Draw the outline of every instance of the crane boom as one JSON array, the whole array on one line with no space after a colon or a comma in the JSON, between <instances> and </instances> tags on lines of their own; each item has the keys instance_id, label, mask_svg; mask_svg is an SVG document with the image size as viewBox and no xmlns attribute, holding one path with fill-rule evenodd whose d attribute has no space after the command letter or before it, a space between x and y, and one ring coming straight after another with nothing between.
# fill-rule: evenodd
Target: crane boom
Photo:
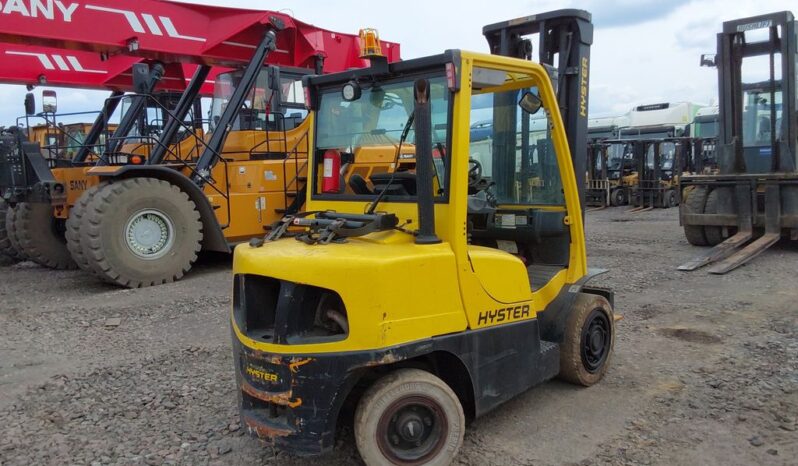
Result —
<instances>
[{"instance_id":1,"label":"crane boom","mask_svg":"<svg viewBox=\"0 0 798 466\"><path fill-rule=\"evenodd\" d=\"M67 0L9 0L2 3L0 11L0 42L96 52L103 56L130 55L170 63L176 62L233 66L248 62L261 39L265 28L276 21L284 23L285 28L278 37L276 49L269 56L268 64L316 69L318 59L324 60L325 72L333 72L368 66L368 60L359 58L360 36L335 32L313 26L295 19L284 13L178 3L162 0L89 0L80 3ZM383 50L390 62L399 60L399 44L382 41Z\"/></svg>"},{"instance_id":2,"label":"crane boom","mask_svg":"<svg viewBox=\"0 0 798 466\"><path fill-rule=\"evenodd\" d=\"M99 54L78 50L67 50L38 46L0 43L0 83L33 86L44 85L48 86L90 89L104 89L124 91L132 91L132 68L134 64L150 61L145 59L124 55L118 55L102 61ZM165 75L157 88L169 91L183 91L197 68L195 64L166 63L165 68ZM200 94L204 96L212 96L215 79L218 74L229 71L229 68L216 66L212 70L208 78L203 84Z\"/></svg>"}]
</instances>

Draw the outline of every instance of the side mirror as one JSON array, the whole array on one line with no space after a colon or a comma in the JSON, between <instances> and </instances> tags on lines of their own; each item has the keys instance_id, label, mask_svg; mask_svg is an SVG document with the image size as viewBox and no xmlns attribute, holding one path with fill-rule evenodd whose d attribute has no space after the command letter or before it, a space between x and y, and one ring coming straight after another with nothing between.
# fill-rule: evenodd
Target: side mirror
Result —
<instances>
[{"instance_id":1,"label":"side mirror","mask_svg":"<svg viewBox=\"0 0 798 466\"><path fill-rule=\"evenodd\" d=\"M55 91L51 90L44 90L42 94L42 105L44 113L57 113L57 95Z\"/></svg>"},{"instance_id":2,"label":"side mirror","mask_svg":"<svg viewBox=\"0 0 798 466\"><path fill-rule=\"evenodd\" d=\"M717 56L714 54L702 54L701 57L700 66L704 67L716 67L717 65Z\"/></svg>"},{"instance_id":3,"label":"side mirror","mask_svg":"<svg viewBox=\"0 0 798 466\"><path fill-rule=\"evenodd\" d=\"M25 111L26 115L31 116L35 114L36 105L34 93L27 93L24 101Z\"/></svg>"},{"instance_id":4,"label":"side mirror","mask_svg":"<svg viewBox=\"0 0 798 466\"><path fill-rule=\"evenodd\" d=\"M531 115L535 114L539 111L542 106L542 102L540 98L536 95L528 91L526 91L519 101L519 106L525 111Z\"/></svg>"}]
</instances>

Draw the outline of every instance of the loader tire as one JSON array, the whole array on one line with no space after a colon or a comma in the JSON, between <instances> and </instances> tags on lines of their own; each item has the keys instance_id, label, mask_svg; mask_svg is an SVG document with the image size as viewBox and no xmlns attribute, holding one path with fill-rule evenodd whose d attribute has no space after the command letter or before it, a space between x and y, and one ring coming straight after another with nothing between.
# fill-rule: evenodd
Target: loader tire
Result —
<instances>
[{"instance_id":1,"label":"loader tire","mask_svg":"<svg viewBox=\"0 0 798 466\"><path fill-rule=\"evenodd\" d=\"M90 202L101 188L102 188L108 183L102 183L89 188L84 192L70 211L69 216L66 222L66 230L65 235L67 243L67 247L73 259L80 269L93 273L93 269L90 266L88 258L84 255L80 240L80 229L85 217L86 208Z\"/></svg>"},{"instance_id":2,"label":"loader tire","mask_svg":"<svg viewBox=\"0 0 798 466\"><path fill-rule=\"evenodd\" d=\"M79 230L81 247L93 271L100 277L110 283L131 288L154 286L179 280L193 265L201 248L202 225L197 207L182 190L167 182L153 178L140 177L121 180L107 184L99 190L88 204Z\"/></svg>"},{"instance_id":3,"label":"loader tire","mask_svg":"<svg viewBox=\"0 0 798 466\"><path fill-rule=\"evenodd\" d=\"M7 222L6 218L11 208L4 200L0 199L0 265L9 265L21 261L23 258L19 252L12 245L7 227Z\"/></svg>"},{"instance_id":4,"label":"loader tire","mask_svg":"<svg viewBox=\"0 0 798 466\"><path fill-rule=\"evenodd\" d=\"M16 215L14 229L20 248L27 258L42 266L58 270L68 270L78 268L68 251L64 235L65 227L65 220L54 217L52 207L48 204L23 202L15 206Z\"/></svg>"},{"instance_id":5,"label":"loader tire","mask_svg":"<svg viewBox=\"0 0 798 466\"><path fill-rule=\"evenodd\" d=\"M683 208L686 213L704 213L707 197L707 189L703 187L697 187L692 189L683 201ZM685 237L691 245L698 246L706 246L709 244L705 235L705 227L698 225L684 225L684 229Z\"/></svg>"},{"instance_id":6,"label":"loader tire","mask_svg":"<svg viewBox=\"0 0 798 466\"><path fill-rule=\"evenodd\" d=\"M8 209L6 216L6 229L8 236L9 243L19 261L26 261L30 260L21 247L19 240L19 236L17 226L16 227L18 218L17 211L18 205Z\"/></svg>"},{"instance_id":7,"label":"loader tire","mask_svg":"<svg viewBox=\"0 0 798 466\"><path fill-rule=\"evenodd\" d=\"M614 319L612 308L607 300L602 296L584 293L580 293L574 302L567 320L560 355L560 378L577 385L590 386L600 381L608 369L612 354L615 340Z\"/></svg>"}]
</instances>

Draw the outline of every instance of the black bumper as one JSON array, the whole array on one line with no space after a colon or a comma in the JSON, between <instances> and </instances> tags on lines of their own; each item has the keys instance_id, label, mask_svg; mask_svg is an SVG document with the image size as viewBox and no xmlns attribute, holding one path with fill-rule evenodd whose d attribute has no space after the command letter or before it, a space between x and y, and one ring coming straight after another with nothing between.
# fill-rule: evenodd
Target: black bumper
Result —
<instances>
[{"instance_id":1,"label":"black bumper","mask_svg":"<svg viewBox=\"0 0 798 466\"><path fill-rule=\"evenodd\" d=\"M263 353L243 346L234 335L233 340L234 358L241 420L249 433L279 448L300 456L314 456L330 451L333 447L338 415L348 395L363 373L370 368L396 361L411 358L429 351L429 344L413 344L382 351L369 351L303 356L289 356Z\"/></svg>"}]
</instances>

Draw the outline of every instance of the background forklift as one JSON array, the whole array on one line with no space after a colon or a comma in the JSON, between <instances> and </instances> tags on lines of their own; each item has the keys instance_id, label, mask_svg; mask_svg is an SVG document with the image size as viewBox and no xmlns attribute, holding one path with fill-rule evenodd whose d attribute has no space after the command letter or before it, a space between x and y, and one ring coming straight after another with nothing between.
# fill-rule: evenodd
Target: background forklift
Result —
<instances>
[{"instance_id":1,"label":"background forklift","mask_svg":"<svg viewBox=\"0 0 798 466\"><path fill-rule=\"evenodd\" d=\"M585 286L596 272L587 270L581 203L584 180L577 181L576 159L584 176L589 48L593 38L589 13L566 9L485 27L493 51L515 55L521 45L527 58L531 55L522 36L540 32L543 60L558 54L582 66L553 68L523 59L453 50L437 55L389 64L373 55L371 68L305 79L314 123L306 211L285 217L267 237L236 248L234 262L234 294L231 318L241 420L250 433L301 456L319 454L332 448L343 404L355 405L354 432L360 454L368 465L450 464L462 444L466 419L477 417L537 384L557 376L586 387L599 381L607 370L614 339L612 292ZM370 178L377 189L366 194L324 189L338 174L327 161L366 150L384 150L398 160L408 145L415 151L415 168ZM473 155L483 142L471 140L473 124L489 119L493 134L490 154ZM567 137L581 141L580 150L570 152ZM558 76L559 92L555 94L551 76ZM548 123L537 129L538 118Z\"/></svg>"},{"instance_id":2,"label":"background forklift","mask_svg":"<svg viewBox=\"0 0 798 466\"><path fill-rule=\"evenodd\" d=\"M718 139L719 174L691 175L682 178L682 192L685 200L680 211L680 220L688 240L693 245L714 247L698 257L680 266L679 270L693 270L714 263L709 273L724 274L747 262L777 242L783 236L798 241L798 174L796 167L798 152L798 116L796 98L798 49L795 18L791 12L786 11L725 22L721 33L717 37L717 54L714 59L704 58L701 62L716 65L718 70L720 125Z\"/></svg>"},{"instance_id":3,"label":"background forklift","mask_svg":"<svg viewBox=\"0 0 798 466\"><path fill-rule=\"evenodd\" d=\"M634 142L638 148L635 159L637 168L637 183L632 190L632 203L635 207L630 211L637 212L646 211L655 208L669 208L679 206L680 196L678 188L680 178L685 163L692 158L693 141L690 137L683 138L639 139Z\"/></svg>"},{"instance_id":4,"label":"background forklift","mask_svg":"<svg viewBox=\"0 0 798 466\"><path fill-rule=\"evenodd\" d=\"M640 156L635 153L639 145L633 140L606 139L602 141L589 144L588 161L588 174L585 195L585 201L587 205L601 208L607 206L623 206L628 205L632 197L634 188L638 183L637 161Z\"/></svg>"}]
</instances>

